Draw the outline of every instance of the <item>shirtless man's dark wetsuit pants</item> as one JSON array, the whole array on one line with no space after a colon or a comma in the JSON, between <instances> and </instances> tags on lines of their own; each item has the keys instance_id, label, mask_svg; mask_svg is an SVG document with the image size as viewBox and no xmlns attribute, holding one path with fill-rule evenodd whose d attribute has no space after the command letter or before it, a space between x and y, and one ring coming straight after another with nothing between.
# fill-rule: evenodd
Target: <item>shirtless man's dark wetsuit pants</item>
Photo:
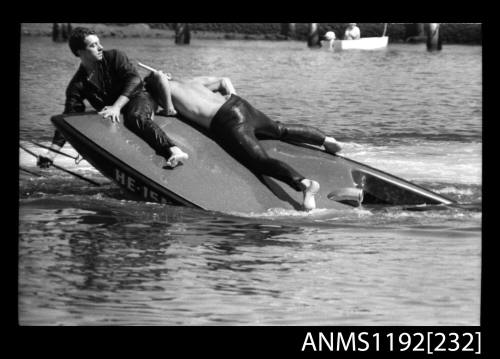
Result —
<instances>
[{"instance_id":1,"label":"shirtless man's dark wetsuit pants","mask_svg":"<svg viewBox=\"0 0 500 359\"><path fill-rule=\"evenodd\" d=\"M220 108L212 120L210 127L211 132L222 147L240 161L259 173L273 177L286 183L299 192L304 189L300 182L306 178L287 164L279 160L269 157L265 150L259 142L258 138L262 137L279 140L300 142L322 146L326 136L322 131L313 127L304 125L286 125L272 120L240 97L233 94Z\"/></svg>"},{"instance_id":2,"label":"shirtless man's dark wetsuit pants","mask_svg":"<svg viewBox=\"0 0 500 359\"><path fill-rule=\"evenodd\" d=\"M149 93L145 91L141 91L136 95L132 97L123 110L124 124L127 128L133 132L145 141L160 155L168 159L171 155L170 147L175 146L173 142L166 134L152 119L155 112L158 106Z\"/></svg>"}]
</instances>

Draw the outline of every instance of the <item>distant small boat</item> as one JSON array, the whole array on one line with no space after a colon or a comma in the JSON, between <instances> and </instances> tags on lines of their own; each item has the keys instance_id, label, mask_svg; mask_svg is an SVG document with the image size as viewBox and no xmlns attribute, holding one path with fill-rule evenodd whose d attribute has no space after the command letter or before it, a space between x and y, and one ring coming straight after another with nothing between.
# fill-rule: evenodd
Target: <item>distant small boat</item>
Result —
<instances>
[{"instance_id":1,"label":"distant small boat","mask_svg":"<svg viewBox=\"0 0 500 359\"><path fill-rule=\"evenodd\" d=\"M333 47L334 51L349 50L353 49L366 50L373 50L380 49L384 48L388 46L388 36L382 36L380 37L369 37L361 38L357 40L334 40Z\"/></svg>"}]
</instances>

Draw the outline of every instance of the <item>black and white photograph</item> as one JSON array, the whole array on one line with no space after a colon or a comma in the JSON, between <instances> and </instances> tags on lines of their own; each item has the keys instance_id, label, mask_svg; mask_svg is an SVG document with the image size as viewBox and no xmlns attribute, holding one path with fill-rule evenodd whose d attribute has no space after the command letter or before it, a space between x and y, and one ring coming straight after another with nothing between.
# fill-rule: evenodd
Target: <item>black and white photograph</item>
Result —
<instances>
[{"instance_id":1,"label":"black and white photograph","mask_svg":"<svg viewBox=\"0 0 500 359\"><path fill-rule=\"evenodd\" d=\"M482 23L26 23L20 25L19 116L18 324L22 326L281 326L477 326L481 325L483 86ZM317 338L305 337L297 348L317 351Z\"/></svg>"}]
</instances>

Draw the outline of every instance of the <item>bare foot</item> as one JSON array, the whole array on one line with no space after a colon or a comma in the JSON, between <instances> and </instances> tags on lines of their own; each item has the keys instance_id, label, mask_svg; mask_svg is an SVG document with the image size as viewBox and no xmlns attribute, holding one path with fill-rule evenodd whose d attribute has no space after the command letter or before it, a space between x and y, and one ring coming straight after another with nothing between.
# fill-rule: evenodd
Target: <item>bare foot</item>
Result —
<instances>
[{"instance_id":1,"label":"bare foot","mask_svg":"<svg viewBox=\"0 0 500 359\"><path fill-rule=\"evenodd\" d=\"M168 108L166 112L167 114L167 116L173 116L177 115L177 110L176 112L175 108L171 107L173 108Z\"/></svg>"},{"instance_id":2,"label":"bare foot","mask_svg":"<svg viewBox=\"0 0 500 359\"><path fill-rule=\"evenodd\" d=\"M178 114L178 112L174 109L169 110L165 109L162 109L158 111L157 114L161 116L174 116Z\"/></svg>"},{"instance_id":3,"label":"bare foot","mask_svg":"<svg viewBox=\"0 0 500 359\"><path fill-rule=\"evenodd\" d=\"M340 151L342 148L339 142L332 137L326 137L323 145L328 153L334 154Z\"/></svg>"},{"instance_id":4,"label":"bare foot","mask_svg":"<svg viewBox=\"0 0 500 359\"><path fill-rule=\"evenodd\" d=\"M320 187L319 183L313 180L305 179L301 183L306 187L303 192L304 196L304 198L303 205L304 209L308 211L316 208L315 196L319 191Z\"/></svg>"},{"instance_id":5,"label":"bare foot","mask_svg":"<svg viewBox=\"0 0 500 359\"><path fill-rule=\"evenodd\" d=\"M165 167L168 168L174 168L183 163L183 161L187 160L189 158L188 154L179 149L178 147L174 146L175 147L171 147L171 150L172 154L166 162Z\"/></svg>"}]
</instances>

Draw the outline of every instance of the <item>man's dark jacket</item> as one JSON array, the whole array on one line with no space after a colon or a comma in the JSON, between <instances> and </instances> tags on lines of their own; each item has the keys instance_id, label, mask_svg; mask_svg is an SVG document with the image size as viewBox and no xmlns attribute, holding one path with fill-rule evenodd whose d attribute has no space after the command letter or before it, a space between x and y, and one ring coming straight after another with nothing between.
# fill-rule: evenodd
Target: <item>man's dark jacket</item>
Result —
<instances>
[{"instance_id":1,"label":"man's dark jacket","mask_svg":"<svg viewBox=\"0 0 500 359\"><path fill-rule=\"evenodd\" d=\"M144 88L143 83L136 69L124 53L118 50L104 50L102 59L98 64L96 71L89 75L81 64L79 68L70 82L66 90L66 99L64 113L85 112L85 107L84 100L87 100L95 110L100 111L103 107L113 105L116 100L122 95L131 98L141 92ZM53 139L53 143L62 147L66 141L60 132L56 129Z\"/></svg>"}]
</instances>

